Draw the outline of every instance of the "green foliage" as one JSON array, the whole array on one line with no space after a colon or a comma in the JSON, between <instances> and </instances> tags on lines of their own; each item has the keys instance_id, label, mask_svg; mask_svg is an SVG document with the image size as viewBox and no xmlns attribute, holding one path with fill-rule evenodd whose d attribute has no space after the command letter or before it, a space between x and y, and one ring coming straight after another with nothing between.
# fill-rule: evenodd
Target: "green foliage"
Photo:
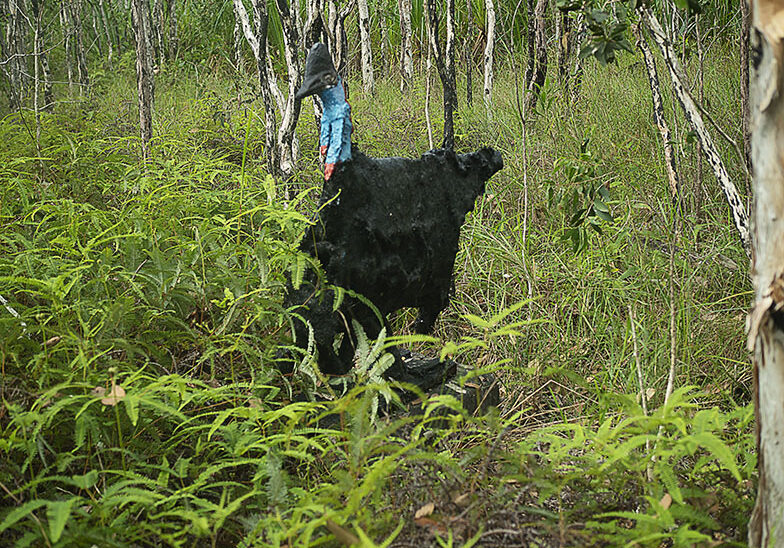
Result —
<instances>
[{"instance_id":1,"label":"green foliage","mask_svg":"<svg viewBox=\"0 0 784 548\"><path fill-rule=\"evenodd\" d=\"M562 180L550 181L547 190L548 205L552 208L557 207L564 214L567 226L563 231L561 238L565 241L571 241L574 252L583 252L588 244L588 228L602 235L601 222L614 222L608 203L610 197L608 187L602 177L599 167L599 161L588 149L589 139L584 139L581 145L579 157L574 159L564 157L556 159L553 172L562 176Z\"/></svg>"},{"instance_id":2,"label":"green foliage","mask_svg":"<svg viewBox=\"0 0 784 548\"><path fill-rule=\"evenodd\" d=\"M688 218L675 260L678 383L700 386L681 390L664 405L660 401L669 355L667 241L669 197L660 177L655 134L641 105L648 98L647 82L627 57L608 67L589 65L578 104L569 102L553 79L524 143L515 114L514 81L498 80L492 120L482 106L462 108L458 126L460 151L489 143L503 152L506 165L468 217L456 263L454 298L431 337L406 336L411 312L392 318L399 344L458 359L472 370L459 384L469 388L478 373L493 371L504 385L502 411L474 418L454 395L421 395L408 414L395 414L401 398L381 377L389 362L383 341L359 336L356 367L348 377L324 378L310 351L293 374L284 376L273 366L278 346L288 344L291 313L281 305L285 280L297 281L311 261L296 246L315 208L320 176L308 144L316 139L311 118L299 123L303 170L293 181L276 181L263 170L263 128L252 103L234 103L234 84L202 69L167 68L158 81L156 133L149 162L139 161L130 60L118 61L119 78L106 75L101 97L42 115L40 152L31 137L29 114L8 117L0 125L0 293L20 317L0 305L0 488L0 537L17 546L336 546L335 531L352 533L364 545L501 545L500 532L517 519L521 541L570 545L694 545L709 536L714 542L740 543L753 501L755 455L742 327L750 287L743 260L720 197L706 197L699 213ZM375 155L418 155L427 148L423 107L425 78L417 78L404 98L393 79L379 80L375 97L352 96L357 142ZM727 127L737 109L728 90L737 72L708 60L705 93L719 108L715 119ZM646 417L637 404L628 305L635 305L639 352L653 411ZM576 214L586 242L580 254L566 253L560 240ZM602 189L612 184L612 220L601 215L609 201ZM602 230L601 245L587 245L589 232ZM433 513L417 522L414 515L429 502ZM572 155L588 133L592 147ZM245 80L238 87L244 99L253 85ZM337 309L346 292L333 287ZM433 121L441 106L431 100Z\"/></svg>"},{"instance_id":3,"label":"green foliage","mask_svg":"<svg viewBox=\"0 0 784 548\"><path fill-rule=\"evenodd\" d=\"M628 39L629 23L629 16L627 7L621 3L614 3L610 9L600 8L585 8L585 19L589 34L587 42L582 48L579 54L581 58L593 56L602 64L613 63L616 58L616 52L625 51L630 53L634 51Z\"/></svg>"}]
</instances>

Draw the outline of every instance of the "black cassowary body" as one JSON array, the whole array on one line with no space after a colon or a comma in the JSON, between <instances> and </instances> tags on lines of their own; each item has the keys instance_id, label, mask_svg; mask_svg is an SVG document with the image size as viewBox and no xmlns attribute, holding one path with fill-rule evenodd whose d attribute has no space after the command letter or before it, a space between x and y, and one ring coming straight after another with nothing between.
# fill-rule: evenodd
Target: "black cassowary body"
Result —
<instances>
[{"instance_id":1,"label":"black cassowary body","mask_svg":"<svg viewBox=\"0 0 784 548\"><path fill-rule=\"evenodd\" d=\"M500 153L487 147L473 153L458 155L448 150L433 150L416 159L392 158L371 159L355 149L352 160L338 167L331 179L324 184L316 223L307 230L300 248L319 260L329 282L363 296L377 307L382 319L360 299L347 295L338 311L333 312L334 296L331 291L317 291L318 277L310 271L297 291L290 287L286 300L286 306L304 305L297 311L312 326L321 369L326 373L345 373L351 366L355 341L351 320L356 320L371 339L377 336L388 314L403 307L418 307L417 332L430 332L439 313L447 306L452 285L452 274L461 227L476 198L484 192L486 181L504 165ZM296 345L305 349L308 342L308 327L299 321L295 328ZM341 333L343 338L336 352L335 339ZM394 378L399 362L387 373Z\"/></svg>"}]
</instances>

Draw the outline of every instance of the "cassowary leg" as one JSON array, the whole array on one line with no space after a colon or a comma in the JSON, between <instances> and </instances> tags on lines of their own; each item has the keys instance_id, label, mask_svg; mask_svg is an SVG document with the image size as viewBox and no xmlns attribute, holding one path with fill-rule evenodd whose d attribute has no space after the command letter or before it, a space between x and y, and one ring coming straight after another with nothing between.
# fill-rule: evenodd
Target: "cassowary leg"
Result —
<instances>
[{"instance_id":1,"label":"cassowary leg","mask_svg":"<svg viewBox=\"0 0 784 548\"><path fill-rule=\"evenodd\" d=\"M419 334L428 334L432 332L436 320L441 311L448 305L448 294L445 299L441 299L439 302L426 304L419 308L419 313L414 325L415 331Z\"/></svg>"}]
</instances>

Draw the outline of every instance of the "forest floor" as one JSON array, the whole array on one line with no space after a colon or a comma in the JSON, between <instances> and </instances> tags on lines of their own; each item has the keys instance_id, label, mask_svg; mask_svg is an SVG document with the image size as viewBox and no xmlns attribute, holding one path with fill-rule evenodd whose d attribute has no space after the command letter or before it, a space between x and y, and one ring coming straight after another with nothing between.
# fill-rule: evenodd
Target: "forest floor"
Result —
<instances>
[{"instance_id":1,"label":"forest floor","mask_svg":"<svg viewBox=\"0 0 784 548\"><path fill-rule=\"evenodd\" d=\"M1 499L0 534L22 546L335 546L357 542L367 546L745 546L746 524L753 505L756 467L750 368L743 327L751 296L748 261L729 219L727 203L670 98L666 97L684 189L685 213L677 217L668 193L659 133L651 121L650 92L640 61L628 56L615 65L586 68L578 101L548 81L535 108L521 117L513 66L497 84L492 111L461 96L456 148L463 153L487 144L503 152L505 164L467 219L456 264L454 297L430 338L410 336L415 312L403 310L391 322L400 343L429 354L446 354L480 372L493 372L501 381L502 404L496 412L473 417L453 397L424 397L412 415L383 417L374 410L389 388L356 371L346 379L326 379L305 355L299 374L284 376L273 366L277 348L288 343L292 314L281 305L286 278L307 263L296 247L317 202L320 181L315 120L307 102L300 121L301 171L290 181L277 181L266 174L262 147L264 128L251 77L241 81L224 76L220 66L194 72L164 67L156 83L156 130L150 159L141 163L131 64L95 82L92 97L43 117L37 142L33 117L11 115L0 121L0 293L21 318L0 307ZM354 141L370 156L418 156L429 149L424 77L403 97L394 78L379 81L375 97L366 97L352 81ZM738 135L737 72L724 51L711 51L705 67L705 101L718 125ZM733 180L743 190L747 179L732 146L719 144ZM436 144L442 123L438 97L428 99ZM671 365L675 390L664 402Z\"/></svg>"}]
</instances>

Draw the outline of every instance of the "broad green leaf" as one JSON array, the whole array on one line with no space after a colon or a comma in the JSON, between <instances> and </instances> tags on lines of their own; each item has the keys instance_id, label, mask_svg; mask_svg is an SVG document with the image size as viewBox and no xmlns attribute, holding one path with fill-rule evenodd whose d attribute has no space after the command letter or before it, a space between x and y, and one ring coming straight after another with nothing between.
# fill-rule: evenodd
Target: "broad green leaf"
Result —
<instances>
[{"instance_id":1,"label":"broad green leaf","mask_svg":"<svg viewBox=\"0 0 784 548\"><path fill-rule=\"evenodd\" d=\"M49 502L45 500L35 499L27 502L18 507L15 508L8 513L2 523L0 523L0 534L15 524L16 522L32 513L39 508L47 504Z\"/></svg>"},{"instance_id":2,"label":"broad green leaf","mask_svg":"<svg viewBox=\"0 0 784 548\"><path fill-rule=\"evenodd\" d=\"M78 498L72 498L64 501L47 501L47 520L49 525L50 539L52 542L56 542L60 539L70 514L71 508Z\"/></svg>"}]
</instances>

